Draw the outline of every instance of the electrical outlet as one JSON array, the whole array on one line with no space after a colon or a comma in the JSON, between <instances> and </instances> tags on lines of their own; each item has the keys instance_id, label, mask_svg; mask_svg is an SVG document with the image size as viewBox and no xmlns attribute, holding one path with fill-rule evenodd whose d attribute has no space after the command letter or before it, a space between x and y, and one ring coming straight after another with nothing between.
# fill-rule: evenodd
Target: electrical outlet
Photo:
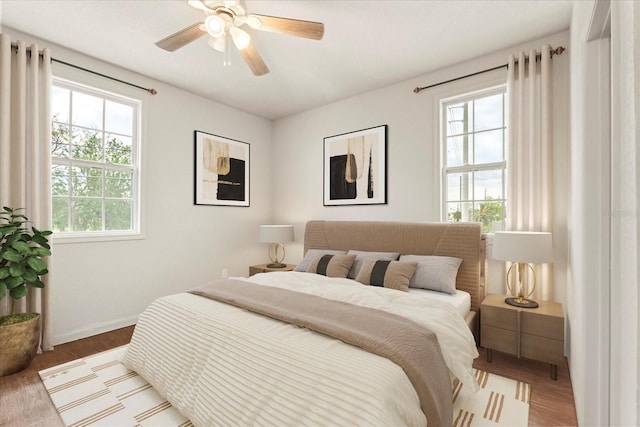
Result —
<instances>
[{"instance_id":1,"label":"electrical outlet","mask_svg":"<svg viewBox=\"0 0 640 427\"><path fill-rule=\"evenodd\" d=\"M222 271L222 278L228 278L228 270L227 268L223 268Z\"/></svg>"}]
</instances>

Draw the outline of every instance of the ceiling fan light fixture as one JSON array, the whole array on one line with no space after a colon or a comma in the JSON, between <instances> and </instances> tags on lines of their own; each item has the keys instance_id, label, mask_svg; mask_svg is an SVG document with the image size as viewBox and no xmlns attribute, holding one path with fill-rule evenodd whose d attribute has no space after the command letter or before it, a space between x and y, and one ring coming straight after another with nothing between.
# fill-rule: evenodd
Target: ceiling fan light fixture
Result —
<instances>
[{"instance_id":1,"label":"ceiling fan light fixture","mask_svg":"<svg viewBox=\"0 0 640 427\"><path fill-rule=\"evenodd\" d=\"M262 25L262 23L258 17L254 15L248 15L245 19L245 23L250 27L254 29L259 29Z\"/></svg>"},{"instance_id":2,"label":"ceiling fan light fixture","mask_svg":"<svg viewBox=\"0 0 640 427\"><path fill-rule=\"evenodd\" d=\"M226 44L225 42L226 36L223 35L223 36L216 38L211 37L208 42L209 46L214 49L220 52L224 53Z\"/></svg>"},{"instance_id":3,"label":"ceiling fan light fixture","mask_svg":"<svg viewBox=\"0 0 640 427\"><path fill-rule=\"evenodd\" d=\"M216 38L224 35L225 31L226 24L224 20L220 17L216 15L209 15L205 20L204 24L207 31L212 37Z\"/></svg>"},{"instance_id":4,"label":"ceiling fan light fixture","mask_svg":"<svg viewBox=\"0 0 640 427\"><path fill-rule=\"evenodd\" d=\"M246 48L250 44L251 39L250 35L246 32L234 26L229 29L229 33L232 38L234 43L239 50Z\"/></svg>"}]
</instances>

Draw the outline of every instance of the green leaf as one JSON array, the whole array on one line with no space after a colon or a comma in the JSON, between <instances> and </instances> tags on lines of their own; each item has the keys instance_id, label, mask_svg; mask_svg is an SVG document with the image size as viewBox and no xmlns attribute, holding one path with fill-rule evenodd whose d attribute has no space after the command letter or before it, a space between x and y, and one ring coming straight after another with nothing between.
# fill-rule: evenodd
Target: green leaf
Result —
<instances>
[{"instance_id":1,"label":"green leaf","mask_svg":"<svg viewBox=\"0 0 640 427\"><path fill-rule=\"evenodd\" d=\"M8 267L4 267L0 268L0 280L10 277L10 272Z\"/></svg>"},{"instance_id":2,"label":"green leaf","mask_svg":"<svg viewBox=\"0 0 640 427\"><path fill-rule=\"evenodd\" d=\"M37 257L33 256L32 256L28 258L27 259L27 263L35 272L39 274L44 274L40 272L47 270L47 265L44 261Z\"/></svg>"},{"instance_id":3,"label":"green leaf","mask_svg":"<svg viewBox=\"0 0 640 427\"><path fill-rule=\"evenodd\" d=\"M32 254L35 255L43 257L45 256L49 256L51 255L51 251L49 249L40 247L35 247L37 248L31 248Z\"/></svg>"},{"instance_id":4,"label":"green leaf","mask_svg":"<svg viewBox=\"0 0 640 427\"><path fill-rule=\"evenodd\" d=\"M11 248L7 248L1 255L2 258L13 262L20 262L22 261L24 257L17 252Z\"/></svg>"},{"instance_id":5,"label":"green leaf","mask_svg":"<svg viewBox=\"0 0 640 427\"><path fill-rule=\"evenodd\" d=\"M19 252L23 255L30 255L32 251L31 250L30 246L25 242L20 240L15 242L11 245L12 248Z\"/></svg>"},{"instance_id":6,"label":"green leaf","mask_svg":"<svg viewBox=\"0 0 640 427\"><path fill-rule=\"evenodd\" d=\"M25 265L22 263L12 263L9 267L9 272L12 277L16 277L23 276L25 272Z\"/></svg>"},{"instance_id":7,"label":"green leaf","mask_svg":"<svg viewBox=\"0 0 640 427\"><path fill-rule=\"evenodd\" d=\"M38 275L33 269L26 267L28 268L25 268L23 273L22 276L24 277L25 281L30 282L38 280Z\"/></svg>"},{"instance_id":8,"label":"green leaf","mask_svg":"<svg viewBox=\"0 0 640 427\"><path fill-rule=\"evenodd\" d=\"M24 279L22 277L18 276L19 277L10 277L6 279L4 281L7 287L7 288L12 289L24 283Z\"/></svg>"},{"instance_id":9,"label":"green leaf","mask_svg":"<svg viewBox=\"0 0 640 427\"><path fill-rule=\"evenodd\" d=\"M50 249L50 247L46 238L46 237L38 235L34 235L36 236L33 236L32 241L38 244L47 249Z\"/></svg>"},{"instance_id":10,"label":"green leaf","mask_svg":"<svg viewBox=\"0 0 640 427\"><path fill-rule=\"evenodd\" d=\"M2 282L0 280L0 299L1 301L5 297L7 293L7 289L6 285Z\"/></svg>"},{"instance_id":11,"label":"green leaf","mask_svg":"<svg viewBox=\"0 0 640 427\"><path fill-rule=\"evenodd\" d=\"M40 288L44 288L45 286L43 282L39 280L37 280L33 281L27 282L28 285L34 287Z\"/></svg>"},{"instance_id":12,"label":"green leaf","mask_svg":"<svg viewBox=\"0 0 640 427\"><path fill-rule=\"evenodd\" d=\"M24 297L28 294L28 290L25 284L19 286L15 287L10 290L10 296L14 299L19 299Z\"/></svg>"}]
</instances>

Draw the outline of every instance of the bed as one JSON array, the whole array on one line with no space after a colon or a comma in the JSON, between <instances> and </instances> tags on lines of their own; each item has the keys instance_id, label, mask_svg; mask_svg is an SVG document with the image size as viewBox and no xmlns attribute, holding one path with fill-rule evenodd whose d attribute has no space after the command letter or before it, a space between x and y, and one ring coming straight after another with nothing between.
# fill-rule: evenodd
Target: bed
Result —
<instances>
[{"instance_id":1,"label":"bed","mask_svg":"<svg viewBox=\"0 0 640 427\"><path fill-rule=\"evenodd\" d=\"M208 283L187 292L157 299L142 313L122 362L143 376L155 389L196 425L309 425L434 426L451 425L451 382L458 381L473 388L477 387L470 364L477 355L474 339L479 305L486 292L484 241L479 223L421 223L333 221L311 221L306 224L304 242L305 257L299 265L310 264L301 271L264 273L247 278L233 278ZM407 277L414 279L421 262L390 260L375 257L373 253L392 252L407 256L454 258L459 260L452 297L468 301L457 306L424 296L425 291L413 288L406 292L387 287L387 279L393 276L392 285L406 286ZM384 286L363 286L363 282L373 282L384 276ZM344 271L344 276L332 277L326 272ZM381 266L388 272L379 275ZM358 263L359 271L351 270Z\"/></svg>"}]
</instances>

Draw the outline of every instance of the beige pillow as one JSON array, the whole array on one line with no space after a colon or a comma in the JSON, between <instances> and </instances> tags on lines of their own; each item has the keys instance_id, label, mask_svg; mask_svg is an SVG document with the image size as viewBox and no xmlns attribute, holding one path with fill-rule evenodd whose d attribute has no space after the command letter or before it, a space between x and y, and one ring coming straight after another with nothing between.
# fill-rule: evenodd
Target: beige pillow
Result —
<instances>
[{"instance_id":1,"label":"beige pillow","mask_svg":"<svg viewBox=\"0 0 640 427\"><path fill-rule=\"evenodd\" d=\"M381 260L370 258L364 258L362 262L361 268L356 279L357 281L366 285L381 286L406 292L408 292L410 280L415 272L417 265L415 262L405 262Z\"/></svg>"},{"instance_id":2,"label":"beige pillow","mask_svg":"<svg viewBox=\"0 0 640 427\"><path fill-rule=\"evenodd\" d=\"M317 257L313 260L307 271L313 273L324 275L330 277L346 278L355 258L355 255L337 255L326 254Z\"/></svg>"}]
</instances>

